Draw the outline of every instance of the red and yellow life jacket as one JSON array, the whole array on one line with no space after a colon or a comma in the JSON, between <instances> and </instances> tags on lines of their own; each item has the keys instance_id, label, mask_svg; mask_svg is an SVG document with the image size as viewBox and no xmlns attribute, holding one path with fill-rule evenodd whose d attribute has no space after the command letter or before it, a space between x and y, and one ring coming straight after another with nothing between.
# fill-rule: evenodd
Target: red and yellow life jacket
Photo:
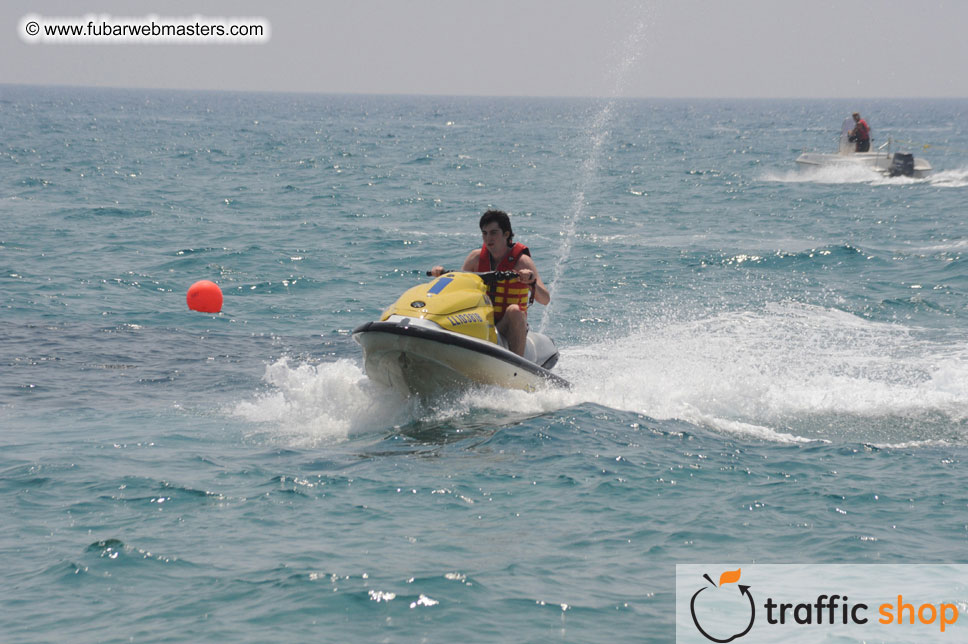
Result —
<instances>
[{"instance_id":1,"label":"red and yellow life jacket","mask_svg":"<svg viewBox=\"0 0 968 644\"><path fill-rule=\"evenodd\" d=\"M493 303L495 323L501 319L505 311L509 306L517 304L522 311L526 311L529 303L530 286L520 281L514 280L504 280L496 283L489 288L489 295ZM508 271L515 270L515 265L520 256L526 254L530 256L530 251L524 244L515 243L506 255L496 267L491 267L491 257L486 245L482 246L478 266L478 272L497 271Z\"/></svg>"}]
</instances>

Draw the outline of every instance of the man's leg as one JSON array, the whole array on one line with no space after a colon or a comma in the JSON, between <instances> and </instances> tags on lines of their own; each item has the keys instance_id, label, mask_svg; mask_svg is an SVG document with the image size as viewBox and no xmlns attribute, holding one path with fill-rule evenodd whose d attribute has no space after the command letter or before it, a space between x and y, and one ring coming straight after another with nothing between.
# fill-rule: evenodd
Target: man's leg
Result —
<instances>
[{"instance_id":1,"label":"man's leg","mask_svg":"<svg viewBox=\"0 0 968 644\"><path fill-rule=\"evenodd\" d=\"M521 310L518 305L511 305L506 310L503 317L497 324L497 329L507 340L509 349L518 355L523 356L525 350L527 333L528 329L526 312Z\"/></svg>"}]
</instances>

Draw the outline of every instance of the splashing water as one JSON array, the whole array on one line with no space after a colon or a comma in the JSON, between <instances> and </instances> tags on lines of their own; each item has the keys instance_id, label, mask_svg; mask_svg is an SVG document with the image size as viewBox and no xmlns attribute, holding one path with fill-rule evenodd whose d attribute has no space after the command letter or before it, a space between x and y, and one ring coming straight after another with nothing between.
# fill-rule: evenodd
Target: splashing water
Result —
<instances>
[{"instance_id":1,"label":"splashing water","mask_svg":"<svg viewBox=\"0 0 968 644\"><path fill-rule=\"evenodd\" d=\"M658 420L681 420L728 435L738 434L772 442L791 443L820 440L863 441L884 445L968 443L968 371L961 342L931 337L922 329L864 320L842 311L789 302L768 305L765 309L677 319L654 318L627 336L564 349L563 374L574 386L569 390L551 388L531 393L491 387L476 388L425 405L368 381L358 365L345 360L317 365L294 365L283 359L267 367L264 379L270 390L236 406L229 413L262 426L262 432L292 446L336 443L366 434L381 435L391 428L414 426L467 429L501 426L588 403L643 415Z\"/></svg>"},{"instance_id":2,"label":"splashing water","mask_svg":"<svg viewBox=\"0 0 968 644\"><path fill-rule=\"evenodd\" d=\"M224 413L258 425L255 435L293 447L314 447L341 442L366 435L381 436L389 430L407 427L446 427L471 429L509 424L569 406L578 400L568 391L552 389L535 393L483 386L442 396L431 401L422 401L385 387L367 378L360 366L348 360L317 364L294 363L285 357L267 366L263 378L267 390L229 407Z\"/></svg>"},{"instance_id":3,"label":"splashing water","mask_svg":"<svg viewBox=\"0 0 968 644\"><path fill-rule=\"evenodd\" d=\"M959 188L968 187L968 168L962 167L956 169L941 171L928 176L927 179L930 184L935 186L953 188Z\"/></svg>"},{"instance_id":4,"label":"splashing water","mask_svg":"<svg viewBox=\"0 0 968 644\"><path fill-rule=\"evenodd\" d=\"M893 177L866 167L849 164L834 165L805 169L796 169L785 171L766 171L760 177L761 181L787 183L848 184L863 183L878 185L921 184L947 188L959 188L968 187L968 167L934 172L922 178L914 178L901 176Z\"/></svg>"},{"instance_id":5,"label":"splashing water","mask_svg":"<svg viewBox=\"0 0 968 644\"><path fill-rule=\"evenodd\" d=\"M606 407L640 413L656 419L680 419L727 433L739 433L777 442L799 442L806 439L864 440L879 443L919 440L944 440L963 444L968 437L950 429L968 421L968 371L959 341L933 339L921 329L868 321L840 311L790 302L768 305L764 310L732 312L694 319L655 319L629 336L563 351L567 368L561 373L575 383L578 396Z\"/></svg>"},{"instance_id":6,"label":"splashing water","mask_svg":"<svg viewBox=\"0 0 968 644\"><path fill-rule=\"evenodd\" d=\"M346 440L351 435L371 430L374 426L384 428L411 421L410 407L405 399L391 391L383 389L368 379L358 366L347 360L317 365L303 364L292 366L288 359L283 358L268 366L262 380L271 388L251 400L240 402L227 412L232 415L263 426L270 433L285 434L291 438L290 443L312 445Z\"/></svg>"}]
</instances>

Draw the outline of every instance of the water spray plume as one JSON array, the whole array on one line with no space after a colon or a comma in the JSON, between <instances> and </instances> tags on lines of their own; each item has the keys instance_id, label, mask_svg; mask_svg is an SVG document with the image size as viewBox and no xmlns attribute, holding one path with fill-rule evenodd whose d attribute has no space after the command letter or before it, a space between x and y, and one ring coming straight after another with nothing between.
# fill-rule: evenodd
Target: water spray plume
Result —
<instances>
[{"instance_id":1,"label":"water spray plume","mask_svg":"<svg viewBox=\"0 0 968 644\"><path fill-rule=\"evenodd\" d=\"M613 56L619 59L618 64L614 65L609 75L611 89L607 99L587 131L588 145L589 151L582 164L578 189L561 234L561 245L559 249L548 288L553 292L562 274L570 256L578 221L582 218L586 201L586 195L599 169L602 148L609 134L609 125L613 116L616 99L624 94L629 72L640 56L646 25L644 18L640 18L634 22L634 27ZM539 332L545 332L549 321L552 317L555 299L553 297L539 324ZM641 16L642 10L637 7L637 13Z\"/></svg>"}]
</instances>

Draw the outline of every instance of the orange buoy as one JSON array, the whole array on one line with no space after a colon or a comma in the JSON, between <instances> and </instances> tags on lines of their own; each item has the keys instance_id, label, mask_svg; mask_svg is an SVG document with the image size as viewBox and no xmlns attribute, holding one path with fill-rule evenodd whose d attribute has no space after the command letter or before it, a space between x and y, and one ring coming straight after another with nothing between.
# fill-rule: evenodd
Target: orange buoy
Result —
<instances>
[{"instance_id":1,"label":"orange buoy","mask_svg":"<svg viewBox=\"0 0 968 644\"><path fill-rule=\"evenodd\" d=\"M211 281L207 280L195 282L188 290L186 299L189 309L196 311L208 313L217 313L221 311L223 300L223 295L221 290L218 285Z\"/></svg>"}]
</instances>

